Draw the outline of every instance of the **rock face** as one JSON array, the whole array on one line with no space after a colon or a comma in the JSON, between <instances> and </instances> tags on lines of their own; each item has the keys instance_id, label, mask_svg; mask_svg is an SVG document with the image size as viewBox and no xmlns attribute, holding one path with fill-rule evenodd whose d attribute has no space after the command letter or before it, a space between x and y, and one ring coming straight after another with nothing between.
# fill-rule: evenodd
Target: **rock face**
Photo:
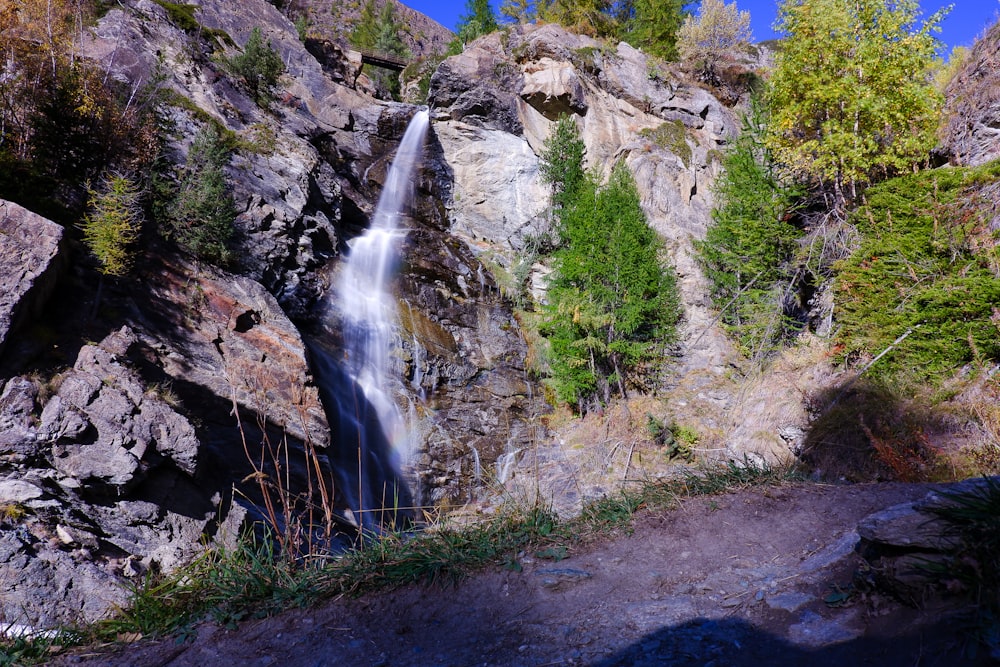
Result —
<instances>
[{"instance_id":1,"label":"rock face","mask_svg":"<svg viewBox=\"0 0 1000 667\"><path fill-rule=\"evenodd\" d=\"M192 385L203 391L201 399L231 412L232 403L236 403L250 415L259 416L294 438L324 447L330 442L329 427L315 387L301 335L279 306L275 298L259 284L249 278L203 268L178 260L175 264L159 263L149 266L144 271L148 284L148 301L135 304L134 326L141 332L143 361L160 372L177 387Z\"/></svg>"},{"instance_id":2,"label":"rock face","mask_svg":"<svg viewBox=\"0 0 1000 667\"><path fill-rule=\"evenodd\" d=\"M0 608L4 623L26 630L77 621L91 622L103 617L113 605L124 605L129 597L122 578L138 579L150 568L169 572L202 551L201 541L219 533L234 537L243 512L228 512L220 495L195 483L200 443L192 425L157 393L148 389L126 358L138 341L131 329L122 328L97 345L84 345L74 366L52 380L44 390L25 376L4 381L0 395L0 506L4 507L0 527L0 576L7 584ZM229 523L220 531L220 522L229 515Z\"/></svg>"},{"instance_id":3,"label":"rock face","mask_svg":"<svg viewBox=\"0 0 1000 667\"><path fill-rule=\"evenodd\" d=\"M16 334L17 327L38 314L55 285L65 260L61 253L63 230L59 225L33 213L14 203L0 200L0 283L0 359L3 355L8 338Z\"/></svg>"},{"instance_id":4,"label":"rock face","mask_svg":"<svg viewBox=\"0 0 1000 667\"><path fill-rule=\"evenodd\" d=\"M988 507L994 502L1000 479L994 477L973 479L947 485L930 492L922 499L894 506L868 516L859 523L858 530L861 540L859 551L870 565L875 583L907 602L915 605L924 600L935 584L941 584L941 577L932 576L936 565L946 564L949 553L954 553L963 544L955 526L946 521L939 513L940 509L957 506L959 496L971 500L971 507Z\"/></svg>"},{"instance_id":5,"label":"rock face","mask_svg":"<svg viewBox=\"0 0 1000 667\"><path fill-rule=\"evenodd\" d=\"M607 174L616 161L624 161L634 174L650 224L669 241L672 260L682 278L688 328L700 334L709 318L705 308L705 288L692 254L692 241L705 235L711 204L710 186L718 169L718 151L737 131L734 115L704 90L687 84L624 42L613 50L591 39L571 34L555 25L513 27L502 40L498 33L480 39L459 55L445 61L431 80L430 104L437 110L435 129L454 179L451 207L453 230L472 244L485 242L500 249L503 264L524 247L525 239L547 229L548 188L540 180L537 156L555 120L564 113L575 117L587 149L586 163ZM719 365L729 352L721 339L709 335L687 350L691 366Z\"/></svg>"},{"instance_id":6,"label":"rock face","mask_svg":"<svg viewBox=\"0 0 1000 667\"><path fill-rule=\"evenodd\" d=\"M131 90L154 81L162 90L162 117L173 127L166 145L167 161L181 168L199 131L213 123L238 147L225 171L238 211L234 252L237 263L225 271L201 265L153 239L134 276L117 284L98 345L77 343L66 358L74 367L43 381L30 379L23 368L0 380L0 500L18 509L0 534L0 573L18 584L3 617L31 626L96 616L122 598L109 582L150 568L171 569L198 547L200 538L233 533L247 513L260 517L248 482L232 503L233 487L261 477L258 463L277 444L302 459L291 473L299 483L314 471L341 484L351 465L347 440L324 411L318 366L310 350L325 349L335 361L342 343L320 308L350 242L368 226L390 162L415 106L376 101L353 87L356 69L333 44L302 44L293 23L266 0L203 0L192 7L198 30L186 31L154 0L123 0L101 16L81 51ZM485 37L440 65L431 83L432 122L412 212L408 212L397 292L400 321L393 355L398 404L411 412L419 428L413 464L418 504L459 505L476 495L493 467L544 436L542 394L527 372L529 354L502 280L536 236L549 231L548 188L540 179L538 156L555 120L568 113L580 127L590 166L605 174L619 161L634 173L649 222L664 238L679 275L686 316L683 343L673 364L686 374L676 389L694 415L725 408L736 390L725 382L731 351L715 324L693 248L708 224L719 151L735 132L735 116L715 98L624 43L613 47L548 26L519 26ZM22 242L0 246L15 268L0 303L0 348L19 315L44 294L59 244L58 231L31 219L31 253ZM257 28L286 65L274 100L262 108L223 65L245 45ZM544 266L536 266L534 289L544 299ZM107 597L93 594L90 581L109 590ZM31 606L32 597L64 606ZM343 498L333 493L331 502L342 510Z\"/></svg>"},{"instance_id":7,"label":"rock face","mask_svg":"<svg viewBox=\"0 0 1000 667\"><path fill-rule=\"evenodd\" d=\"M615 162L624 162L634 176L649 223L666 240L671 262L677 271L685 315L681 343L668 396L677 416L725 443L721 448L739 460L746 454L771 462L790 458L793 446L781 433L802 431L809 423L799 395L792 391L782 399L789 407L755 420L753 438L734 431L741 425L721 417L740 393L729 372L739 359L716 320L705 279L695 257L694 241L703 238L710 222L713 182L719 171L721 151L737 131L736 115L703 89L686 82L680 73L624 43L614 47L570 33L555 25L514 27L505 33L483 37L442 63L431 82L430 103L435 112L434 129L453 180L449 209L453 231L491 265L509 271L532 238L549 231L549 187L541 181L538 157L556 119L565 114L575 119L586 148L586 164L607 176ZM538 264L532 283L532 294L544 301L544 266Z\"/></svg>"},{"instance_id":8,"label":"rock face","mask_svg":"<svg viewBox=\"0 0 1000 667\"><path fill-rule=\"evenodd\" d=\"M943 131L942 144L957 165L977 166L1000 157L1000 25L994 25L989 32L975 43L964 64L949 84L945 92L948 123Z\"/></svg>"},{"instance_id":9,"label":"rock face","mask_svg":"<svg viewBox=\"0 0 1000 667\"><path fill-rule=\"evenodd\" d=\"M140 357L146 377L171 384L205 425L213 469L240 477L239 467L226 468L226 460L246 458L237 447L232 417L220 418L234 399L246 421L262 416L267 437L337 446L338 433L330 434L301 338L289 318L330 339L317 344L337 348L337 333L325 334L317 303L330 284L342 250L367 227L395 147L416 107L375 101L352 88L351 64L341 62L338 48L302 45L292 24L264 0L242 3L214 0L199 4L194 18L206 28L243 45L257 26L287 66L277 100L264 110L253 103L218 62L239 49L186 33L172 25L163 7L145 0L134 0L106 13L87 50L117 77L132 84L155 75L159 58L170 64L163 85L188 101L167 108L176 133L170 145L170 159L180 165L207 114L247 143L234 157L227 173L239 211L237 249L239 279L175 262L157 263L146 272L151 291L148 304L137 298L131 322L140 340ZM448 233L451 222L443 201L452 201L450 167L441 158L441 138L432 131L404 257L399 297L404 315L397 350L401 405L420 404L420 496L438 502L460 502L469 496L478 458L487 466L523 428L524 415L536 412L524 368L526 349L508 305L474 251ZM537 169L529 144L518 138L522 155ZM522 198L522 209L534 203L537 193L529 189ZM478 102L470 100L469 113L479 113Z\"/></svg>"},{"instance_id":10,"label":"rock face","mask_svg":"<svg viewBox=\"0 0 1000 667\"><path fill-rule=\"evenodd\" d=\"M138 483L151 466L151 461L168 459L185 474L193 475L196 468L199 442L190 423L171 409L162 399L147 393L138 375L122 364L121 360L136 341L134 334L127 328L111 335L98 346L84 346L72 371L58 378L59 388L43 409L38 431L40 440L50 445L53 468L61 475L72 480L73 486L102 494L120 494Z\"/></svg>"}]
</instances>

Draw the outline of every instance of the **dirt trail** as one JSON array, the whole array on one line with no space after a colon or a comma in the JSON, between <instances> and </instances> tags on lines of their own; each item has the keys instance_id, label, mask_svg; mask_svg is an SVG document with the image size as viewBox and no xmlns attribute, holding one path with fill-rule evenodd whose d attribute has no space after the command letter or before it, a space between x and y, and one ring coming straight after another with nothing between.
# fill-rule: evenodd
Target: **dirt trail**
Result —
<instances>
[{"instance_id":1,"label":"dirt trail","mask_svg":"<svg viewBox=\"0 0 1000 667\"><path fill-rule=\"evenodd\" d=\"M657 665L713 667L773 665L919 667L985 664L966 659L954 611L937 602L917 611L878 595L852 595L843 606L831 606L824 599L850 582L859 562L854 552L857 522L868 513L923 496L928 486L896 484L833 486L803 484L685 501L678 510L640 513L633 534L615 536L574 551L558 562L525 554L522 572L490 571L476 575L456 587L415 586L359 599L337 599L318 608L291 611L278 617L247 623L232 631L209 624L201 625L194 640L133 644L113 654L64 656L57 664L186 667L213 665L312 667L339 665L396 667L585 665L595 667Z\"/></svg>"}]
</instances>

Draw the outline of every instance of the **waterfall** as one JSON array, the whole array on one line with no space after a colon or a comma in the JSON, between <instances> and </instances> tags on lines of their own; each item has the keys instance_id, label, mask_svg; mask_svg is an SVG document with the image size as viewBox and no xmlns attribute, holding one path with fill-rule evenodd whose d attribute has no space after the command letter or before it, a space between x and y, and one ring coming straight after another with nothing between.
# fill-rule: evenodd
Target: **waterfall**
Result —
<instances>
[{"instance_id":1,"label":"waterfall","mask_svg":"<svg viewBox=\"0 0 1000 667\"><path fill-rule=\"evenodd\" d=\"M390 289L396 269L399 248L406 232L399 225L400 219L407 215L412 198L414 172L418 164L429 121L429 113L422 109L411 119L388 173L385 185L378 202L371 227L362 235L352 241L336 290L339 306L344 315L342 324L348 370L377 412L386 436L403 462L408 462L410 454L405 422L388 389L388 361L397 322L395 298Z\"/></svg>"},{"instance_id":2,"label":"waterfall","mask_svg":"<svg viewBox=\"0 0 1000 667\"><path fill-rule=\"evenodd\" d=\"M331 457L339 481L338 496L351 509L355 523L366 531L377 531L386 526L397 524L411 514L412 497L401 475L401 467L411 459L409 428L393 398L389 375L390 355L396 336L397 312L391 285L396 270L400 245L406 234L399 221L407 216L412 202L414 176L429 125L429 112L421 109L411 120L390 168L369 230L348 243L349 249L334 290L329 295L336 301L327 305L327 313L339 313L343 344L342 358L337 359L321 346L314 350L314 359L337 450Z\"/></svg>"}]
</instances>

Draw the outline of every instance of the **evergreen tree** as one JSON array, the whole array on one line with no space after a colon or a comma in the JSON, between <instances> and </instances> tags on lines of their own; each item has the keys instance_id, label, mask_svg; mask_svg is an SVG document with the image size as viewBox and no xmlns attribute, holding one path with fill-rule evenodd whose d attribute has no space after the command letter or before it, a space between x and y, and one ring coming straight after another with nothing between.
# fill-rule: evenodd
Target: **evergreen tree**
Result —
<instances>
[{"instance_id":1,"label":"evergreen tree","mask_svg":"<svg viewBox=\"0 0 1000 667\"><path fill-rule=\"evenodd\" d=\"M349 40L352 46L359 49L365 49L370 50L374 49L378 38L379 28L379 6L376 0L368 0L362 7L360 17L349 36Z\"/></svg>"},{"instance_id":2,"label":"evergreen tree","mask_svg":"<svg viewBox=\"0 0 1000 667\"><path fill-rule=\"evenodd\" d=\"M226 180L224 169L231 157L231 149L226 144L218 127L210 123L197 134L188 155L185 167L177 188L166 188L156 206L156 212L165 225L160 229L165 236L175 239L180 246L198 257L219 264L227 264L231 258L229 243L233 235L236 210L230 187Z\"/></svg>"},{"instance_id":3,"label":"evergreen tree","mask_svg":"<svg viewBox=\"0 0 1000 667\"><path fill-rule=\"evenodd\" d=\"M125 275L132 266L132 245L138 240L142 219L142 210L140 202L140 190L133 180L122 174L111 174L104 179L99 190L88 188L90 213L84 218L82 226L84 241L100 265L101 274L119 277Z\"/></svg>"},{"instance_id":4,"label":"evergreen tree","mask_svg":"<svg viewBox=\"0 0 1000 667\"><path fill-rule=\"evenodd\" d=\"M535 3L530 0L503 0L500 10L500 15L517 23L527 23L533 20L536 16L536 12Z\"/></svg>"},{"instance_id":5,"label":"evergreen tree","mask_svg":"<svg viewBox=\"0 0 1000 667\"><path fill-rule=\"evenodd\" d=\"M354 48L407 58L410 54L399 34L404 26L398 19L393 1L387 0L379 7L376 0L368 0L362 8L361 17L348 38ZM398 96L400 85L396 73L366 64L364 70L382 92L394 98Z\"/></svg>"},{"instance_id":6,"label":"evergreen tree","mask_svg":"<svg viewBox=\"0 0 1000 667\"><path fill-rule=\"evenodd\" d=\"M559 24L571 31L576 33L598 37L610 36L616 33L617 26L612 14L613 0L551 0L539 5L537 12L539 18L545 21Z\"/></svg>"},{"instance_id":7,"label":"evergreen tree","mask_svg":"<svg viewBox=\"0 0 1000 667\"><path fill-rule=\"evenodd\" d=\"M678 59L677 34L689 12L689 6L698 4L682 0L631 0L628 7L626 22L624 26L625 38L631 44L657 56L669 60Z\"/></svg>"},{"instance_id":8,"label":"evergreen tree","mask_svg":"<svg viewBox=\"0 0 1000 667\"><path fill-rule=\"evenodd\" d=\"M555 253L555 266L542 333L550 340L552 383L558 397L584 411L596 402L608 402L613 394L625 395L629 385L637 381L639 368L659 358L675 340L680 311L674 272L662 262L663 243L646 222L634 181L624 165L617 164L607 185L600 187L589 177L575 191L577 197L563 213L562 235L565 244Z\"/></svg>"},{"instance_id":9,"label":"evergreen tree","mask_svg":"<svg viewBox=\"0 0 1000 667\"><path fill-rule=\"evenodd\" d=\"M255 26L242 53L228 60L229 67L240 79L252 98L262 107L266 107L274 97L274 91L280 76L284 70L284 64L279 54L272 49L270 43L265 43L260 28Z\"/></svg>"},{"instance_id":10,"label":"evergreen tree","mask_svg":"<svg viewBox=\"0 0 1000 667\"><path fill-rule=\"evenodd\" d=\"M463 46L483 35L489 34L499 29L497 18L488 0L467 0L466 7L466 14L461 16L456 31L456 36L449 48L449 52L456 53L460 52Z\"/></svg>"},{"instance_id":11,"label":"evergreen tree","mask_svg":"<svg viewBox=\"0 0 1000 667\"><path fill-rule=\"evenodd\" d=\"M586 148L580 136L575 122L571 116L564 116L557 121L548 137L545 141L540 159L540 167L542 179L553 187L552 201L555 214L558 219L563 211L578 198L578 190L585 183L584 158Z\"/></svg>"},{"instance_id":12,"label":"evergreen tree","mask_svg":"<svg viewBox=\"0 0 1000 667\"><path fill-rule=\"evenodd\" d=\"M790 264L801 232L783 219L795 194L776 180L770 155L762 144L763 128L767 119L763 108L754 100L744 122L742 132L723 158L723 173L715 182L715 193L718 201L705 240L697 245L700 260L711 283L713 301L722 311L722 320L748 356L759 356L770 351L773 345L795 325L784 314L786 297L791 294L794 271Z\"/></svg>"},{"instance_id":13,"label":"evergreen tree","mask_svg":"<svg viewBox=\"0 0 1000 667\"><path fill-rule=\"evenodd\" d=\"M408 51L400 35L404 26L398 18L394 4L387 0L378 15L378 27L373 48L379 52L399 56L408 56Z\"/></svg>"},{"instance_id":14,"label":"evergreen tree","mask_svg":"<svg viewBox=\"0 0 1000 667\"><path fill-rule=\"evenodd\" d=\"M778 28L787 35L777 56L768 100L773 116L766 142L777 160L801 179L832 194L838 211L857 195L857 187L906 170L923 160L934 145L941 100L932 83L931 73L939 43L933 34L947 10L937 12L924 22L919 22L918 0L783 0L779 9Z\"/></svg>"}]
</instances>

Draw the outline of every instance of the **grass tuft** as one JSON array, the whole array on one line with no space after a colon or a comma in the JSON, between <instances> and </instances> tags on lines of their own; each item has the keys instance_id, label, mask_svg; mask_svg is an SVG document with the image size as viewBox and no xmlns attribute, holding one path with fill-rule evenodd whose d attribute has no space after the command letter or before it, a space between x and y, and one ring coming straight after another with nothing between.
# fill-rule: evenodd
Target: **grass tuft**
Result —
<instances>
[{"instance_id":1,"label":"grass tuft","mask_svg":"<svg viewBox=\"0 0 1000 667\"><path fill-rule=\"evenodd\" d=\"M986 477L971 489L954 492L941 492L948 502L928 509L948 525L945 535L954 546L946 553L944 562L928 563L926 567L927 574L947 591L966 595L975 605L974 635L980 645L986 648L993 659L1000 659L1000 478Z\"/></svg>"}]
</instances>

